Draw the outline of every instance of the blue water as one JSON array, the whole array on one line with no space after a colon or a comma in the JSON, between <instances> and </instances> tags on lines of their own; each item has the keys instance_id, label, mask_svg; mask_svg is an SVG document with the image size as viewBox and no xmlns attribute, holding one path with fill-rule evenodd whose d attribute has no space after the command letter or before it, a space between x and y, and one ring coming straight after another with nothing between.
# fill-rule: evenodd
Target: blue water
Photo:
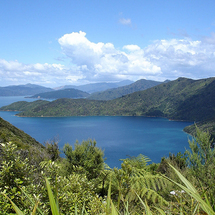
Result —
<instances>
[{"instance_id":1,"label":"blue water","mask_svg":"<svg viewBox=\"0 0 215 215\"><path fill-rule=\"evenodd\" d=\"M96 140L97 146L104 150L106 161L105 161L112 169L114 166L119 167L121 163L118 159L123 159L129 156L136 156L140 154L143 154L149 157L155 163L159 162L163 156L168 156L170 151L171 153L184 152L185 148L189 148L188 141L189 136L183 132L183 128L188 125L192 124L192 122L173 121L163 118L131 117L113 116L75 117L45 117L41 118L31 117L17 117L14 115L18 112L0 112L0 116L15 126L29 134L42 144L46 141L56 137L60 140L59 145L61 149L66 142L72 145L77 141L81 142L90 138ZM6 105L19 100L33 101L31 99L26 99L22 97L0 97L0 106Z\"/></svg>"}]
</instances>

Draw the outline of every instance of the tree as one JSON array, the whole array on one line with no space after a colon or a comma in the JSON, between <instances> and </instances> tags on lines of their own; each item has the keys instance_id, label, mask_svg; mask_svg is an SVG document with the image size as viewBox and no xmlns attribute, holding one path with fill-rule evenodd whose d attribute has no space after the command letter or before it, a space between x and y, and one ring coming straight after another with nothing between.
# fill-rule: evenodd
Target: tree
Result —
<instances>
[{"instance_id":1,"label":"tree","mask_svg":"<svg viewBox=\"0 0 215 215\"><path fill-rule=\"evenodd\" d=\"M54 161L60 158L60 153L58 143L59 141L57 137L53 138L52 140L48 141L45 143L47 151L49 154L52 161Z\"/></svg>"},{"instance_id":2,"label":"tree","mask_svg":"<svg viewBox=\"0 0 215 215\"><path fill-rule=\"evenodd\" d=\"M207 190L208 190L210 194L212 203L215 208L215 203L214 199L215 193L214 183L215 175L215 151L213 147L213 140L211 139L211 135L207 132L200 131L200 130L197 126L196 129L196 137L191 140L193 141L189 141L190 150L186 150L186 154L188 155L187 163L188 161L188 167L190 167L191 174L197 179L200 184L199 186L204 188L202 189Z\"/></svg>"},{"instance_id":3,"label":"tree","mask_svg":"<svg viewBox=\"0 0 215 215\"><path fill-rule=\"evenodd\" d=\"M63 149L66 156L67 162L68 160L70 172L76 168L80 167L84 170L86 174L88 179L92 179L97 177L104 168L104 158L103 160L104 153L101 149L96 146L96 142L95 140L93 141L89 139L90 140L84 141L80 144L77 141L75 144L75 149L73 150L71 145L67 144L65 144L64 149Z\"/></svg>"}]
</instances>

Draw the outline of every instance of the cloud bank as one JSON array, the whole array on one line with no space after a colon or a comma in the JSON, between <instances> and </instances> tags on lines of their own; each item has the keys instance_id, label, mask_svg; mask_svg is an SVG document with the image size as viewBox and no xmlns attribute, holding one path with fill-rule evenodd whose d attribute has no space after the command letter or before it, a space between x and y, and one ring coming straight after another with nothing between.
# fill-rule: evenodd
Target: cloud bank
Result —
<instances>
[{"instance_id":1,"label":"cloud bank","mask_svg":"<svg viewBox=\"0 0 215 215\"><path fill-rule=\"evenodd\" d=\"M58 39L59 44L64 55L71 63L70 67L60 64L42 64L38 63L29 65L15 61L7 61L0 58L0 84L6 83L35 83L53 86L57 86L70 83L75 84L106 81L118 81L128 79L135 81L142 78L156 80L175 79L181 76L196 79L214 76L215 72L215 33L211 33L211 37L206 37L201 40L193 40L189 38L165 40L157 40L148 46L142 48L135 44L124 45L121 49L114 48L114 44L101 42L95 43L87 39L85 32L80 31L64 35Z\"/></svg>"}]
</instances>

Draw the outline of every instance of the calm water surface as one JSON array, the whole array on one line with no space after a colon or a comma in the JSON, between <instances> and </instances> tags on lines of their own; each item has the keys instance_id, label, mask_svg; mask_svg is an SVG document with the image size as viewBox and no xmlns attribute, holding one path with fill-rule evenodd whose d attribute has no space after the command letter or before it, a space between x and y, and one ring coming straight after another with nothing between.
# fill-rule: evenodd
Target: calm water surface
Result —
<instances>
[{"instance_id":1,"label":"calm water surface","mask_svg":"<svg viewBox=\"0 0 215 215\"><path fill-rule=\"evenodd\" d=\"M164 118L131 117L114 116L78 117L45 117L41 118L33 117L17 117L14 115L18 112L0 112L0 117L1 117L30 135L38 141L42 143L55 137L58 137L60 141L59 145L62 150L64 143L69 143L73 146L77 139L80 143L82 140L95 139L97 143L97 146L103 149L105 154L106 162L110 167L120 167L120 163L119 159L127 158L127 156L136 156L140 154L143 154L147 156L154 162L160 162L162 156L169 156L169 152L176 153L180 151L184 152L185 148L188 148L188 140L189 136L183 132L183 128L188 125L192 124L192 122L170 121ZM25 100L26 101L34 101L31 99L27 99L23 97L0 97L0 106L7 105L15 101Z\"/></svg>"}]
</instances>

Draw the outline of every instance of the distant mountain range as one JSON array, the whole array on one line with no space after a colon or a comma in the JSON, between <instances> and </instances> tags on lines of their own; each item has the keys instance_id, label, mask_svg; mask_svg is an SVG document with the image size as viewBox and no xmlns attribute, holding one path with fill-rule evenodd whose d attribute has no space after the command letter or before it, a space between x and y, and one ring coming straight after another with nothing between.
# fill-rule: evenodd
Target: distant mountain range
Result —
<instances>
[{"instance_id":1,"label":"distant mountain range","mask_svg":"<svg viewBox=\"0 0 215 215\"><path fill-rule=\"evenodd\" d=\"M0 110L15 110L22 111L17 115L22 116L74 116L89 115L94 116L103 115L116 116L116 115L131 116L167 117L167 118L175 120L181 120L194 121L203 127L207 127L207 124L210 128L210 132L215 134L215 78L195 80L184 78L177 78L179 79L169 82L160 84L145 90L132 93L116 99L106 101L82 99L58 99L52 102L47 102L43 104L38 103L42 101L36 101L27 105L26 103L21 104L19 103L14 103L8 106L0 108Z\"/></svg>"},{"instance_id":2,"label":"distant mountain range","mask_svg":"<svg viewBox=\"0 0 215 215\"><path fill-rule=\"evenodd\" d=\"M60 90L56 90L51 92L36 94L29 98L43 98L48 99L69 98L87 98L91 100L109 100L117 98L134 92L144 90L162 83L163 82L159 82L142 79L133 83L128 85L110 89L104 91L96 92L92 94L87 93L77 89L71 88L67 88ZM95 92L95 89L101 89L104 87L110 87L113 85L115 86L116 84L110 84L109 82L107 86L106 84L108 83L99 83L97 84L92 84L80 86L81 89L85 89L89 91L92 91L93 87L95 87L94 90ZM118 83L118 86L129 82L127 81L122 82Z\"/></svg>"},{"instance_id":3,"label":"distant mountain range","mask_svg":"<svg viewBox=\"0 0 215 215\"><path fill-rule=\"evenodd\" d=\"M68 89L68 88L72 89L81 90L79 91L87 92L88 94L96 92L103 91L107 89L119 87L131 84L133 82L129 80L124 80L124 81L113 83L105 83L107 82L89 84L77 86L73 85L67 85L55 88L55 89L45 87L38 85L31 84L21 85L8 86L4 87L0 87L0 96L30 96L42 93ZM56 96L55 98L62 98L60 95L63 92L59 93L56 93L60 96ZM74 98L76 97L80 97L79 95L75 96L74 94ZM66 95L66 91L65 90L64 95ZM85 95L81 97L86 97L86 95ZM68 96L64 97L67 98L70 96L66 97Z\"/></svg>"},{"instance_id":4,"label":"distant mountain range","mask_svg":"<svg viewBox=\"0 0 215 215\"><path fill-rule=\"evenodd\" d=\"M115 88L131 84L132 83L134 82L129 80L125 80L123 81L122 81L114 83L108 83L104 82L100 83L95 83L83 85L78 86L72 85L67 85L56 88L54 89L58 90L61 89L61 90L63 89L72 88L80 90L86 92L90 94L96 92L98 92L113 88Z\"/></svg>"},{"instance_id":5,"label":"distant mountain range","mask_svg":"<svg viewBox=\"0 0 215 215\"><path fill-rule=\"evenodd\" d=\"M32 84L28 84L24 85L10 86L4 87L0 87L0 96L20 96L33 95L39 93L48 92L53 91L53 89Z\"/></svg>"},{"instance_id":6,"label":"distant mountain range","mask_svg":"<svg viewBox=\"0 0 215 215\"><path fill-rule=\"evenodd\" d=\"M142 79L130 84L125 86L119 87L113 89L109 89L101 92L97 92L92 94L88 97L88 99L95 100L110 100L121 97L134 92L145 90L149 88L153 87L162 83L164 82L161 82L153 81L149 80Z\"/></svg>"}]
</instances>

